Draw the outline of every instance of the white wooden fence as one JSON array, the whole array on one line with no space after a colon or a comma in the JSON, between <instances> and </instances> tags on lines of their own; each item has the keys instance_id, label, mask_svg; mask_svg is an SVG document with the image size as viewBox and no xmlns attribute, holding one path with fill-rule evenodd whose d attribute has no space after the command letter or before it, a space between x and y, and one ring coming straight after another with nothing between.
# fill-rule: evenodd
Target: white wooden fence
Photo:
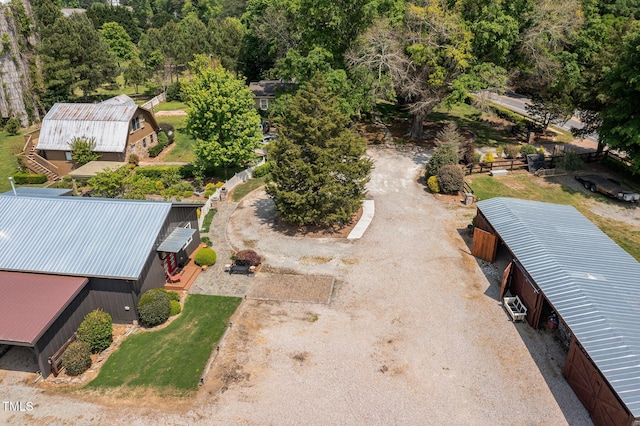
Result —
<instances>
[{"instance_id":1,"label":"white wooden fence","mask_svg":"<svg viewBox=\"0 0 640 426\"><path fill-rule=\"evenodd\" d=\"M143 108L148 110L152 110L154 108L162 102L166 101L166 92L163 92L140 106Z\"/></svg>"},{"instance_id":2,"label":"white wooden fence","mask_svg":"<svg viewBox=\"0 0 640 426\"><path fill-rule=\"evenodd\" d=\"M216 190L207 200L205 204L201 209L201 213L199 219L198 218L199 229L201 229L205 217L212 207L212 201L220 201L224 200L234 187L245 182L253 177L253 170L266 162L264 156L257 164L236 174L230 179L226 181L224 185Z\"/></svg>"}]
</instances>

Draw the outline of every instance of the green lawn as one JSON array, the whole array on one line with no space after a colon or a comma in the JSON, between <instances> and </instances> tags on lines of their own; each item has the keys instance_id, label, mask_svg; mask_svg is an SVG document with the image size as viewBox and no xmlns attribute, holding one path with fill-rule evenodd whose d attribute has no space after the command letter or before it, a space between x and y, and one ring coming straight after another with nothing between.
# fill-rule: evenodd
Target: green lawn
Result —
<instances>
[{"instance_id":1,"label":"green lawn","mask_svg":"<svg viewBox=\"0 0 640 426\"><path fill-rule=\"evenodd\" d=\"M154 108L154 112L163 111L167 111L182 110L187 111L188 107L186 103L182 102L172 101L171 102L167 101L168 102L162 102ZM165 117L158 117L158 121L163 121Z\"/></svg>"},{"instance_id":2,"label":"green lawn","mask_svg":"<svg viewBox=\"0 0 640 426\"><path fill-rule=\"evenodd\" d=\"M21 131L19 135L13 136L9 136L5 131L0 131L0 192L6 192L11 188L8 177L14 175L18 166L16 155L24 148L24 138L22 135L25 131Z\"/></svg>"},{"instance_id":3,"label":"green lawn","mask_svg":"<svg viewBox=\"0 0 640 426\"><path fill-rule=\"evenodd\" d=\"M589 199L596 198L601 202L612 202L601 195L587 194L581 191L574 190L555 182L553 178L545 179L536 177L526 174L515 174L498 178L481 175L472 176L470 184L478 200L501 196L563 204L572 205L619 245L640 262L640 227L617 221L597 215L589 209Z\"/></svg>"},{"instance_id":4,"label":"green lawn","mask_svg":"<svg viewBox=\"0 0 640 426\"><path fill-rule=\"evenodd\" d=\"M85 387L92 388L107 388L120 386L149 388L186 392L197 390L200 379L210 355L227 328L228 321L241 302L241 298L203 295L189 295L182 315L165 328L157 331L140 332L127 338L107 360L101 368L98 376Z\"/></svg>"},{"instance_id":5,"label":"green lawn","mask_svg":"<svg viewBox=\"0 0 640 426\"><path fill-rule=\"evenodd\" d=\"M446 121L454 121L460 128L469 130L477 136L476 146L481 147L494 147L507 144L514 144L513 140L509 139L511 135L508 129L499 130L488 124L479 120L482 115L481 111L471 105L461 103L453 105L450 109L443 105L438 106L433 112L426 117L427 121L439 122Z\"/></svg>"},{"instance_id":6,"label":"green lawn","mask_svg":"<svg viewBox=\"0 0 640 426\"><path fill-rule=\"evenodd\" d=\"M233 202L238 202L239 201L250 192L264 185L266 181L266 177L263 177L251 179L242 184L237 185L234 189L231 195Z\"/></svg>"},{"instance_id":7,"label":"green lawn","mask_svg":"<svg viewBox=\"0 0 640 426\"><path fill-rule=\"evenodd\" d=\"M182 116L169 116L165 117L157 117L158 122L164 122L172 124L175 129L175 139L174 143L175 145L169 153L163 160L169 162L174 161L191 162L195 159L194 152L195 140L191 138L191 136L186 133L185 127L186 117Z\"/></svg>"}]
</instances>

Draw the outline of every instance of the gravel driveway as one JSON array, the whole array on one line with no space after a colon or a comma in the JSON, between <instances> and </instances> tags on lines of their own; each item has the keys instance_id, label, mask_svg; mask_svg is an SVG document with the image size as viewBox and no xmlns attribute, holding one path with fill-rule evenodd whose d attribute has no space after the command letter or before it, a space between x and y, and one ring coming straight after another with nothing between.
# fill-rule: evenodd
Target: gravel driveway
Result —
<instances>
[{"instance_id":1,"label":"gravel driveway","mask_svg":"<svg viewBox=\"0 0 640 426\"><path fill-rule=\"evenodd\" d=\"M178 424L323 425L526 424L533 425L590 424L588 415L560 373L565 359L550 335L510 321L496 299L497 285L492 275L485 275L462 237L474 209L439 203L416 182L427 157L417 152L374 149L368 151L376 163L368 193L377 205L374 221L359 241L284 237L273 232L269 202L258 191L242 202L231 217L227 236L234 247L253 248L265 256L268 266L305 273L319 273L337 278L331 305L244 300L208 379L192 407L171 412L170 405L154 410L132 407L124 411L74 400L64 396L46 396L60 404L58 413L32 411L29 418L52 423L72 419L74 403L86 420L127 424ZM15 416L10 419L17 423L25 417ZM0 423L7 419L0 411Z\"/></svg>"}]
</instances>

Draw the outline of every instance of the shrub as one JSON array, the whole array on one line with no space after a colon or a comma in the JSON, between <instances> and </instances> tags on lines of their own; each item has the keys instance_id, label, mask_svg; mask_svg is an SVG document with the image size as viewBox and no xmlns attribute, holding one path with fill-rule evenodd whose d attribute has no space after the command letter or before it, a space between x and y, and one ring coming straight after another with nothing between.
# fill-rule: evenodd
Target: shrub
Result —
<instances>
[{"instance_id":1,"label":"shrub","mask_svg":"<svg viewBox=\"0 0 640 426\"><path fill-rule=\"evenodd\" d=\"M485 163L491 163L495 162L495 158L493 153L490 151L485 155L484 160Z\"/></svg>"},{"instance_id":2,"label":"shrub","mask_svg":"<svg viewBox=\"0 0 640 426\"><path fill-rule=\"evenodd\" d=\"M158 144L164 146L168 146L169 144L169 140L165 132L159 132L157 136L158 142Z\"/></svg>"},{"instance_id":3,"label":"shrub","mask_svg":"<svg viewBox=\"0 0 640 426\"><path fill-rule=\"evenodd\" d=\"M496 148L496 157L501 158L502 158L504 153L504 148L502 146L498 146L500 147Z\"/></svg>"},{"instance_id":4,"label":"shrub","mask_svg":"<svg viewBox=\"0 0 640 426\"><path fill-rule=\"evenodd\" d=\"M88 346L91 353L98 353L109 347L112 341L113 325L112 318L110 314L99 309L87 314L78 329L78 340L85 342Z\"/></svg>"},{"instance_id":5,"label":"shrub","mask_svg":"<svg viewBox=\"0 0 640 426\"><path fill-rule=\"evenodd\" d=\"M167 291L163 289L159 289L164 291L168 294L170 301L175 301L179 302L180 301L180 297L178 293L174 291Z\"/></svg>"},{"instance_id":6,"label":"shrub","mask_svg":"<svg viewBox=\"0 0 640 426\"><path fill-rule=\"evenodd\" d=\"M169 86L166 91L166 100L170 102L173 101L177 101L181 102L183 101L183 97L181 83L182 82L178 81L177 82Z\"/></svg>"},{"instance_id":7,"label":"shrub","mask_svg":"<svg viewBox=\"0 0 640 426\"><path fill-rule=\"evenodd\" d=\"M187 198L193 196L193 190L182 191L182 197Z\"/></svg>"},{"instance_id":8,"label":"shrub","mask_svg":"<svg viewBox=\"0 0 640 426\"><path fill-rule=\"evenodd\" d=\"M216 252L210 248L206 247L200 249L194 257L194 261L197 265L202 266L210 266L216 263Z\"/></svg>"},{"instance_id":9,"label":"shrub","mask_svg":"<svg viewBox=\"0 0 640 426\"><path fill-rule=\"evenodd\" d=\"M163 323L168 319L170 310L170 298L166 291L162 289L153 289L144 293L140 298L138 305L138 310L141 322L148 327L152 327Z\"/></svg>"},{"instance_id":10,"label":"shrub","mask_svg":"<svg viewBox=\"0 0 640 426\"><path fill-rule=\"evenodd\" d=\"M235 259L246 262L249 262L251 266L257 266L262 263L262 259L255 251L251 250L242 250L235 254Z\"/></svg>"},{"instance_id":11,"label":"shrub","mask_svg":"<svg viewBox=\"0 0 640 426\"><path fill-rule=\"evenodd\" d=\"M150 158L154 158L158 156L164 148L164 145L158 144L153 146L148 149L148 154Z\"/></svg>"},{"instance_id":12,"label":"shrub","mask_svg":"<svg viewBox=\"0 0 640 426\"><path fill-rule=\"evenodd\" d=\"M21 123L19 119L14 117L10 118L9 118L5 126L5 130L9 135L13 136L18 135L19 131L21 127Z\"/></svg>"},{"instance_id":13,"label":"shrub","mask_svg":"<svg viewBox=\"0 0 640 426\"><path fill-rule=\"evenodd\" d=\"M471 163L479 163L481 160L481 154L478 152L474 152L472 155L471 159Z\"/></svg>"},{"instance_id":14,"label":"shrub","mask_svg":"<svg viewBox=\"0 0 640 426\"><path fill-rule=\"evenodd\" d=\"M253 170L253 177L256 178L260 178L270 173L273 165L272 162L267 162L257 167Z\"/></svg>"},{"instance_id":15,"label":"shrub","mask_svg":"<svg viewBox=\"0 0 640 426\"><path fill-rule=\"evenodd\" d=\"M441 192L449 194L455 194L463 188L464 182L464 173L460 167L456 165L443 165L438 172L437 178L440 189Z\"/></svg>"},{"instance_id":16,"label":"shrub","mask_svg":"<svg viewBox=\"0 0 640 426\"><path fill-rule=\"evenodd\" d=\"M181 306L179 301L171 300L170 303L170 311L169 316L171 317L176 315L180 313L181 311Z\"/></svg>"},{"instance_id":17,"label":"shrub","mask_svg":"<svg viewBox=\"0 0 640 426\"><path fill-rule=\"evenodd\" d=\"M24 184L42 184L47 182L47 175L43 174L17 173L13 175L14 181L17 184L23 185Z\"/></svg>"},{"instance_id":18,"label":"shrub","mask_svg":"<svg viewBox=\"0 0 640 426\"><path fill-rule=\"evenodd\" d=\"M207 247L211 247L212 245L211 239L209 237L205 236L206 237L202 237L201 240Z\"/></svg>"},{"instance_id":19,"label":"shrub","mask_svg":"<svg viewBox=\"0 0 640 426\"><path fill-rule=\"evenodd\" d=\"M505 157L508 159L513 159L517 157L519 151L518 146L510 144L511 145L506 145L504 148Z\"/></svg>"},{"instance_id":20,"label":"shrub","mask_svg":"<svg viewBox=\"0 0 640 426\"><path fill-rule=\"evenodd\" d=\"M440 191L437 176L430 176L427 180L427 186L431 193L439 193Z\"/></svg>"},{"instance_id":21,"label":"shrub","mask_svg":"<svg viewBox=\"0 0 640 426\"><path fill-rule=\"evenodd\" d=\"M162 123L158 123L159 126L161 131L165 133L168 139L168 144L169 144L173 143L175 135L175 130L173 125L169 123L163 122Z\"/></svg>"},{"instance_id":22,"label":"shrub","mask_svg":"<svg viewBox=\"0 0 640 426\"><path fill-rule=\"evenodd\" d=\"M75 341L69 345L63 354L62 359L62 364L66 371L67 375L74 376L80 375L88 369L91 365L91 361L89 345L87 343L80 341Z\"/></svg>"},{"instance_id":23,"label":"shrub","mask_svg":"<svg viewBox=\"0 0 640 426\"><path fill-rule=\"evenodd\" d=\"M139 162L139 157L138 155L134 153L135 154L130 154L128 159L128 163L133 165L138 166Z\"/></svg>"},{"instance_id":24,"label":"shrub","mask_svg":"<svg viewBox=\"0 0 640 426\"><path fill-rule=\"evenodd\" d=\"M537 154L538 152L535 146L529 144L525 144L520 147L520 152L522 156L526 158L527 154Z\"/></svg>"},{"instance_id":25,"label":"shrub","mask_svg":"<svg viewBox=\"0 0 640 426\"><path fill-rule=\"evenodd\" d=\"M440 146L436 149L432 156L429 160L426 166L426 177L437 175L438 171L443 165L448 164L458 164L458 157L457 148L449 144Z\"/></svg>"},{"instance_id":26,"label":"shrub","mask_svg":"<svg viewBox=\"0 0 640 426\"><path fill-rule=\"evenodd\" d=\"M179 172L182 179L192 179L194 178L194 174L195 166L192 164L188 164L184 165L179 168Z\"/></svg>"},{"instance_id":27,"label":"shrub","mask_svg":"<svg viewBox=\"0 0 640 426\"><path fill-rule=\"evenodd\" d=\"M139 174L155 180L164 178L165 174L169 174L173 175L176 173L180 176L180 166L149 166L147 167L141 167L136 169L136 174Z\"/></svg>"},{"instance_id":28,"label":"shrub","mask_svg":"<svg viewBox=\"0 0 640 426\"><path fill-rule=\"evenodd\" d=\"M584 162L576 152L572 151L567 151L564 155L556 160L556 167L561 168L567 171L573 171L580 170L584 168Z\"/></svg>"}]
</instances>

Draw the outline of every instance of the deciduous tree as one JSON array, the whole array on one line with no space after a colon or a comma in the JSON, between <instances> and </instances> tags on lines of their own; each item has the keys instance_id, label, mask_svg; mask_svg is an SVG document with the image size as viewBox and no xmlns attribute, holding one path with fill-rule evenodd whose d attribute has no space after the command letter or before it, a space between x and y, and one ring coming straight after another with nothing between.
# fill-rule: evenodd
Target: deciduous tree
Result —
<instances>
[{"instance_id":1,"label":"deciduous tree","mask_svg":"<svg viewBox=\"0 0 640 426\"><path fill-rule=\"evenodd\" d=\"M97 160L100 156L100 154L94 151L96 146L95 138L77 137L73 137L69 144L71 151L72 159L77 166L81 166L91 161Z\"/></svg>"},{"instance_id":2,"label":"deciduous tree","mask_svg":"<svg viewBox=\"0 0 640 426\"><path fill-rule=\"evenodd\" d=\"M244 165L254 157L254 150L258 147L261 140L261 133L259 128L260 118L254 106L254 98L243 80L235 77L217 63L211 64L210 58L199 54L191 64L195 76L189 83L185 84L184 91L189 108L186 123L187 132L196 139L196 165L202 173L208 166L223 167L225 168Z\"/></svg>"}]
</instances>

